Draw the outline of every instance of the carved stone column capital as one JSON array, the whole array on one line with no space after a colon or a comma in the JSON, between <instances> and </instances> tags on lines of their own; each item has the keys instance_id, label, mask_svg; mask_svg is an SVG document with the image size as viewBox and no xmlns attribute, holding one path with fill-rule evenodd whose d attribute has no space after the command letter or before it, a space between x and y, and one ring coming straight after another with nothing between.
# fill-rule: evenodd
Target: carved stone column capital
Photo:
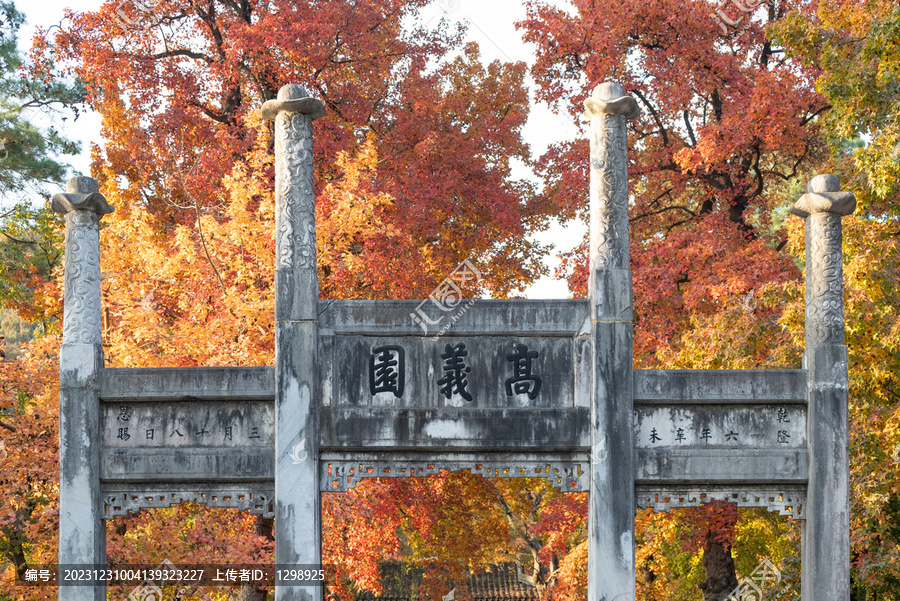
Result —
<instances>
[{"instance_id":1,"label":"carved stone column capital","mask_svg":"<svg viewBox=\"0 0 900 601\"><path fill-rule=\"evenodd\" d=\"M262 116L275 121L275 218L276 263L275 282L276 289L275 308L276 323L282 320L315 320L318 289L316 255L315 203L312 120L325 114L324 105L318 100L310 97L305 89L298 85L289 84L280 88L277 100L267 101L262 108Z\"/></svg>"},{"instance_id":2,"label":"carved stone column capital","mask_svg":"<svg viewBox=\"0 0 900 601\"><path fill-rule=\"evenodd\" d=\"M101 345L101 314L99 218L103 215L114 211L100 192L97 182L91 177L79 176L70 179L67 183L67 192L55 194L52 198L52 207L55 212L66 215L63 336L63 344L84 344Z\"/></svg>"},{"instance_id":3,"label":"carved stone column capital","mask_svg":"<svg viewBox=\"0 0 900 601\"><path fill-rule=\"evenodd\" d=\"M590 97L585 100L586 111L589 116L612 115L620 115L629 120L636 118L640 115L640 108L635 100L626 94L624 87L620 84L615 82L604 82L593 89Z\"/></svg>"},{"instance_id":4,"label":"carved stone column capital","mask_svg":"<svg viewBox=\"0 0 900 601\"><path fill-rule=\"evenodd\" d=\"M275 100L271 100L264 103L261 112L263 118L269 120L275 120L280 112L294 112L308 115L312 121L326 115L324 104L317 99L310 97L308 93L302 86L294 84L288 84L281 87Z\"/></svg>"},{"instance_id":5,"label":"carved stone column capital","mask_svg":"<svg viewBox=\"0 0 900 601\"><path fill-rule=\"evenodd\" d=\"M805 219L813 214L824 212L834 213L840 216L852 214L856 206L856 199L852 192L840 191L840 183L838 178L831 174L821 174L814 177L807 185L807 193L800 197L791 209L790 213Z\"/></svg>"},{"instance_id":6,"label":"carved stone column capital","mask_svg":"<svg viewBox=\"0 0 900 601\"><path fill-rule=\"evenodd\" d=\"M839 178L830 174L823 174L812 178L807 187L807 193L801 196L790 212L805 219L806 237L806 349L824 345L844 345L844 323L842 269L842 237L841 216L852 214L856 204L854 194L840 190Z\"/></svg>"},{"instance_id":7,"label":"carved stone column capital","mask_svg":"<svg viewBox=\"0 0 900 601\"><path fill-rule=\"evenodd\" d=\"M98 184L93 178L85 176L76 176L68 180L66 192L54 194L51 199L51 205L54 212L62 214L67 214L73 211L85 210L94 212L99 216L113 212L114 208L107 203L104 196L100 194Z\"/></svg>"}]
</instances>

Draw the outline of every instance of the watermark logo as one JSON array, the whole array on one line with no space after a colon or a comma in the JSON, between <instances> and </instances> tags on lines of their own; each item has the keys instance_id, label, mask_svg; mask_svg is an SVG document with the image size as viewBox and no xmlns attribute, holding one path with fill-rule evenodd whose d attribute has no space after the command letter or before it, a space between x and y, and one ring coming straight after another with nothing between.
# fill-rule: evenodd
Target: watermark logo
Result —
<instances>
[{"instance_id":1,"label":"watermark logo","mask_svg":"<svg viewBox=\"0 0 900 601\"><path fill-rule=\"evenodd\" d=\"M302 438L297 444L293 446L289 454L293 464L295 465L304 463L308 457L308 452L305 448L305 438Z\"/></svg>"},{"instance_id":2,"label":"watermark logo","mask_svg":"<svg viewBox=\"0 0 900 601\"><path fill-rule=\"evenodd\" d=\"M757 307L757 303L752 290L745 295L740 298L740 302L741 310L746 314L753 313Z\"/></svg>"},{"instance_id":3,"label":"watermark logo","mask_svg":"<svg viewBox=\"0 0 900 601\"><path fill-rule=\"evenodd\" d=\"M766 598L774 600L783 599L792 599L792 596L785 596L786 590L775 587L782 581L782 572L768 559L763 559L761 563L756 567L749 577L742 578L736 588L726 597L721 601L761 601Z\"/></svg>"},{"instance_id":4,"label":"watermark logo","mask_svg":"<svg viewBox=\"0 0 900 601\"><path fill-rule=\"evenodd\" d=\"M134 25L134 23L124 9L126 2L121 2L114 7L112 17L123 33L127 33L130 27Z\"/></svg>"},{"instance_id":5,"label":"watermark logo","mask_svg":"<svg viewBox=\"0 0 900 601\"><path fill-rule=\"evenodd\" d=\"M608 457L608 450L606 438L604 436L595 444L592 450L591 457L592 463L602 463L606 461Z\"/></svg>"},{"instance_id":6,"label":"watermark logo","mask_svg":"<svg viewBox=\"0 0 900 601\"><path fill-rule=\"evenodd\" d=\"M439 0L438 5L442 11L445 15L455 11L459 8L460 4L460 0Z\"/></svg>"},{"instance_id":7,"label":"watermark logo","mask_svg":"<svg viewBox=\"0 0 900 601\"><path fill-rule=\"evenodd\" d=\"M154 580L146 579L133 589L132 589L126 601L162 601L163 590L156 584ZM166 558L157 566L157 570L177 569L175 565Z\"/></svg>"},{"instance_id":8,"label":"watermark logo","mask_svg":"<svg viewBox=\"0 0 900 601\"><path fill-rule=\"evenodd\" d=\"M447 19L465 23L467 26L470 25L477 31L476 37L483 38L478 40L481 43L483 51L486 44L492 45L508 62L513 60L503 49L473 18L470 14L463 13L460 9L462 4L461 0L436 0L432 3L440 12L433 15L424 23L427 28L435 19Z\"/></svg>"},{"instance_id":9,"label":"watermark logo","mask_svg":"<svg viewBox=\"0 0 900 601\"><path fill-rule=\"evenodd\" d=\"M456 267L449 277L445 278L429 295L427 299L423 300L410 315L415 323L421 327L425 335L429 335L430 331L439 330L435 338L441 337L475 302L471 300L462 305L463 297L462 287L470 282L477 283L482 279L482 274L467 258ZM445 318L449 318L445 323Z\"/></svg>"},{"instance_id":10,"label":"watermark logo","mask_svg":"<svg viewBox=\"0 0 900 601\"><path fill-rule=\"evenodd\" d=\"M204 570L179 570L177 566L168 559L164 559L156 568L149 570L144 570L148 576L138 585L130 591L126 601L166 601L161 587L175 586L177 590L170 599L180 599L195 598L201 601L213 601L215 597L211 591L204 592L202 587L190 582L186 583L180 580L173 580L173 578L181 578L185 574L190 573L192 578L196 578L196 572L203 574ZM159 583L150 578L151 574Z\"/></svg>"},{"instance_id":11,"label":"watermark logo","mask_svg":"<svg viewBox=\"0 0 900 601\"><path fill-rule=\"evenodd\" d=\"M148 13L152 12L151 7L142 5L136 0L121 0L112 10L112 19L119 27L123 34L127 34L131 28L135 27L135 23L126 10L127 6L138 12Z\"/></svg>"},{"instance_id":12,"label":"watermark logo","mask_svg":"<svg viewBox=\"0 0 900 601\"><path fill-rule=\"evenodd\" d=\"M747 14L751 13L764 3L763 0L723 0L716 8L716 12L709 15L719 24L720 31L725 36L728 32L728 27L731 26L736 28L741 22ZM725 8L730 4L735 6L741 14L734 20L725 12Z\"/></svg>"}]
</instances>

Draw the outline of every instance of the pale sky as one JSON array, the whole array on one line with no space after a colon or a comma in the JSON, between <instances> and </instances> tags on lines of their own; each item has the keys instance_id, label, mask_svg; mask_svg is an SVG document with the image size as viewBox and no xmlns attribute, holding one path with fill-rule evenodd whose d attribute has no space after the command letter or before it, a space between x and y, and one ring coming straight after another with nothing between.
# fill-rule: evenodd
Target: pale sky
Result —
<instances>
[{"instance_id":1,"label":"pale sky","mask_svg":"<svg viewBox=\"0 0 900 601\"><path fill-rule=\"evenodd\" d=\"M484 62L495 60L512 61L524 60L530 65L533 61L533 49L524 43L513 23L525 17L525 5L521 0L435 0L421 13L421 23L436 23L443 16L452 21L466 21L468 25L468 40L478 41ZM555 115L545 106L532 103L532 109L524 130L525 139L530 144L534 158L540 156L551 143L576 138L582 135L578 126L566 116ZM42 0L34 3L17 2L17 7L27 15L27 22L20 39L29 45L35 26L48 27L60 23L65 7L77 11L96 10L102 3L98 0ZM89 173L89 144L100 142L100 122L97 114L89 113L80 117L76 123L59 124L66 136L81 141L83 153L70 161L77 173ZM554 223L549 230L536 237L540 243L553 243L557 251L569 251L582 240L585 229L581 223L568 223L564 227ZM570 294L567 284L546 276L525 291L526 298L568 298ZM530 177L528 171L522 165L513 173L516 178ZM547 262L551 270L559 264L555 251Z\"/></svg>"}]
</instances>

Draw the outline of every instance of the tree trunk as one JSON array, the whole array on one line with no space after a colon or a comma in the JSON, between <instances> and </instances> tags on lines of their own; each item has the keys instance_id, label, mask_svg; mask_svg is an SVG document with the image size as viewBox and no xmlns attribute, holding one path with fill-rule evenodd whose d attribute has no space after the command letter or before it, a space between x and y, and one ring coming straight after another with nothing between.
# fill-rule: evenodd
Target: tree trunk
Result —
<instances>
[{"instance_id":1,"label":"tree trunk","mask_svg":"<svg viewBox=\"0 0 900 601\"><path fill-rule=\"evenodd\" d=\"M267 595L267 591L252 584L243 585L239 590L229 594L229 601L266 601ZM274 525L274 518L266 518L256 515L255 531L257 535L265 537L274 541L273 531Z\"/></svg>"},{"instance_id":2,"label":"tree trunk","mask_svg":"<svg viewBox=\"0 0 900 601\"><path fill-rule=\"evenodd\" d=\"M706 570L706 580L698 586L703 591L704 601L723 601L738 585L735 569L730 547L726 547L716 540L715 536L710 531L706 538L706 545L703 558L703 563Z\"/></svg>"}]
</instances>

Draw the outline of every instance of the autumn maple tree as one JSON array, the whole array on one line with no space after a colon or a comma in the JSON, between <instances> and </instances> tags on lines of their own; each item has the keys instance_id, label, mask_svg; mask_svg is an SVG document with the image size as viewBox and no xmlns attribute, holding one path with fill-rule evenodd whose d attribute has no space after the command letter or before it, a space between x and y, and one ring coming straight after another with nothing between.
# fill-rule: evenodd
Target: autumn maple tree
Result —
<instances>
[{"instance_id":1,"label":"autumn maple tree","mask_svg":"<svg viewBox=\"0 0 900 601\"><path fill-rule=\"evenodd\" d=\"M767 298L802 276L792 255L786 252L787 234L781 224L793 189L825 153L816 118L830 106L815 88L816 69L787 58L765 29L792 10L808 11L807 3L787 0L750 5L734 3L724 22L712 4L703 2L613 0L602 7L590 1L572 0L570 11L538 0L528 3L528 17L519 24L525 39L536 45L537 58L532 71L541 101L579 121L592 86L607 80L620 81L639 104L643 114L629 124L632 268L634 274L636 367L742 368L771 366L799 367L799 348L780 324L782 308ZM539 160L545 195L564 207L566 216L586 219L588 140L556 144ZM729 562L735 529L725 520L706 529L704 557ZM563 270L577 294L586 293L587 250L584 244L569 255ZM722 566L709 565L703 593L707 599L720 598L733 588L734 578L713 578Z\"/></svg>"},{"instance_id":2,"label":"autumn maple tree","mask_svg":"<svg viewBox=\"0 0 900 601\"><path fill-rule=\"evenodd\" d=\"M542 248L526 239L529 232L542 227L552 209L534 202L531 184L510 178L510 160L530 158L520 131L529 110L523 63L482 65L476 45L461 46L461 33L442 26L429 30L402 23L426 2L212 2L109 2L96 12L70 14L63 27L39 39L33 51L35 75L50 78L57 60L85 85L90 104L102 116L104 147L94 147L93 173L116 212L105 220L102 234L105 355L109 366L259 365L272 363L273 172L271 125L260 120L259 107L287 82L302 84L325 103L329 115L315 124L315 139L320 281L323 296L337 298L423 297L464 258L480 266L485 277L469 294L510 295L543 271ZM188 505L113 521L108 535L110 561L211 558L261 558L272 546L265 520ZM326 548L336 554L335 594L344 586L378 588L377 551L389 552L393 543L369 536L360 555L332 543L342 530L326 529ZM433 505L414 505L420 521L407 528L426 550L438 540L430 532L446 528L452 507L437 494ZM22 416L55 403L53 387L33 394L15 377L8 382L11 397L24 393L30 401ZM59 318L60 280L52 276L40 287L46 314ZM368 492L365 486L341 499L362 512ZM52 528L30 533L53 557ZM325 501L325 524L341 517L341 504ZM465 563L466 570L488 560L494 545L487 545L484 557ZM215 533L226 530L233 544L223 546ZM241 592L261 599L265 590ZM48 517L54 518L51 493ZM472 547L466 557L480 557Z\"/></svg>"},{"instance_id":3,"label":"autumn maple tree","mask_svg":"<svg viewBox=\"0 0 900 601\"><path fill-rule=\"evenodd\" d=\"M849 218L845 227L848 335L851 357L851 397L854 494L854 578L870 591L892 591L891 561L894 537L875 516L896 511L895 474L890 462L896 415L892 379L882 368L895 364L897 320L887 315L897 303L898 277L887 275L897 253L887 232L896 231L896 152L897 12L896 3L871 1L733 3L725 4L615 1L600 8L593 2L573 0L569 11L541 1L529 2L528 18L520 24L526 38L538 47L533 71L541 99L577 120L591 86L607 79L621 81L644 112L630 127L632 268L635 276L635 366L712 368L799 367L803 343L802 221L784 215L810 177L818 171L835 171L860 198L863 214ZM545 195L565 205L571 217L584 217L587 170L566 168L588 153L586 140L556 145L541 158ZM586 246L572 252L563 270L574 290L584 291L586 283ZM706 553L735 544L733 528L712 524L705 546ZM857 153L838 139L864 132L874 140ZM854 270L865 254L880 257L866 274ZM674 551L653 560L671 568L679 553ZM638 581L645 593L660 583ZM671 586L661 598L673 598ZM868 367L876 356L879 367Z\"/></svg>"},{"instance_id":4,"label":"autumn maple tree","mask_svg":"<svg viewBox=\"0 0 900 601\"><path fill-rule=\"evenodd\" d=\"M36 41L32 74L53 81L59 64L86 86L90 104L102 116L104 146L94 148L92 172L116 212L104 218L102 234L105 354L109 366L259 365L272 363L273 191L272 134L257 111L284 83L299 83L324 102L329 114L314 124L320 290L325 298L422 298L463 259L471 259L486 276L470 293L508 297L543 272L543 248L526 239L551 217L586 217L588 141L581 139L553 146L536 164L543 188L511 178L511 159L531 160L520 130L529 112L524 63L482 63L476 45L462 45L462 31L409 25L426 0L324 1L138 0L74 15ZM713 2L613 0L603 5L573 0L569 10L532 0L520 30L538 51L532 73L539 100L578 121L592 86L605 80L619 80L642 107L642 116L629 125L636 366L716 368L799 367L803 343L802 221L785 216L808 178L821 168L840 172L867 212L845 219L848 344L851 349L854 575L859 589L896 596L898 535L888 518L900 514L897 473L898 265L895 170L890 133L896 130L896 88L896 8L889 2L772 0L717 19ZM383 590L381 562L390 558L428 569L419 590L432 598L487 564L516 558L546 599L575 600L586 596L585 496L560 493L543 481L491 481L463 472L425 480L368 480L349 493L323 498L323 540L333 599ZM11 565L2 575L5 592L23 563L52 563L55 553L56 388L54 327L61 309L60 270L47 269L28 280L27 318L46 320L48 334L3 367L2 482L6 501L0 513L0 549ZM730 510L638 516L638 590L645 599L697 599L699 583L713 595L706 561L732 554L739 574L752 570L757 557L786 558L796 543L796 531L771 515ZM109 554L112 561L260 561L272 551L271 522L234 512L186 505L115 520L109 525ZM585 294L587 253L584 245L569 255L561 272L579 296ZM875 134L863 153L855 153L838 138ZM53 590L32 588L15 595L28 599L51 598ZM261 600L267 592L247 589L228 593Z\"/></svg>"}]
</instances>

